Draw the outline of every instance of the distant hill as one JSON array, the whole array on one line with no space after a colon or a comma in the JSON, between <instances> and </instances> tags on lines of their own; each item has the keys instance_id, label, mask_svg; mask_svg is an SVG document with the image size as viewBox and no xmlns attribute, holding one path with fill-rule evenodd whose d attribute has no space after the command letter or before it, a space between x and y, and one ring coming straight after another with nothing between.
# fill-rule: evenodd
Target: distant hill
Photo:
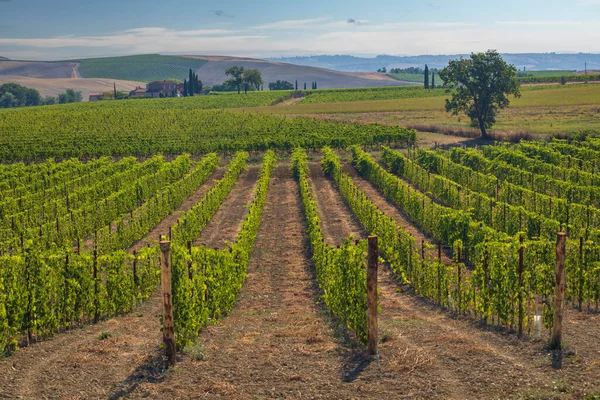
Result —
<instances>
[{"instance_id":1,"label":"distant hill","mask_svg":"<svg viewBox=\"0 0 600 400\"><path fill-rule=\"evenodd\" d=\"M0 61L8 61L9 59L5 57L1 57L0 55Z\"/></svg>"},{"instance_id":2,"label":"distant hill","mask_svg":"<svg viewBox=\"0 0 600 400\"><path fill-rule=\"evenodd\" d=\"M268 83L278 80L285 80L294 84L298 80L298 86L301 90L306 82L307 88L311 88L311 82L316 81L319 88L340 88L386 86L401 86L409 83L395 80L385 74L371 73L351 73L307 66L294 65L289 63L273 62L258 59L214 56L189 56L209 60L206 64L197 70L199 78L207 85L219 84L230 78L225 75L225 69L235 65L240 65L247 69L251 68L260 69L266 87Z\"/></svg>"},{"instance_id":3,"label":"distant hill","mask_svg":"<svg viewBox=\"0 0 600 400\"><path fill-rule=\"evenodd\" d=\"M266 60L274 62L283 62L301 65L332 69L340 71L355 72L364 72L375 71L381 68L403 68L427 65L432 68L442 68L446 66L449 60L458 59L462 55L434 55L400 56L380 55L372 58L343 55L328 55L303 57L271 58ZM562 70L582 70L587 61L588 69L600 69L600 54L579 53L575 54L540 53L512 54L508 53L502 55L507 62L514 65L521 70L547 70L551 69Z\"/></svg>"},{"instance_id":4,"label":"distant hill","mask_svg":"<svg viewBox=\"0 0 600 400\"><path fill-rule=\"evenodd\" d=\"M147 55L143 55L116 57L82 59L73 61L78 62L78 67L79 77L88 78L97 78L130 80L148 82L156 80L160 80L175 79L181 81L188 76L189 68L196 70L209 61L202 59L177 56L168 56L156 54L151 54Z\"/></svg>"},{"instance_id":5,"label":"distant hill","mask_svg":"<svg viewBox=\"0 0 600 400\"><path fill-rule=\"evenodd\" d=\"M124 81L109 79L91 79L69 78L62 78L58 79L50 78L43 79L19 76L5 75L0 75L0 85L10 82L21 84L21 85L38 90L42 96L55 96L63 92L67 89L73 89L76 91L81 91L83 96L83 100L87 102L90 92L112 92L115 83L117 90L128 92L139 86L144 87L144 84L140 82Z\"/></svg>"},{"instance_id":6,"label":"distant hill","mask_svg":"<svg viewBox=\"0 0 600 400\"><path fill-rule=\"evenodd\" d=\"M203 83L210 86L221 83L230 78L225 75L225 69L237 64L246 68L255 68L260 70L266 87L268 83L280 80L288 81L294 84L297 80L299 88L303 88L305 81L308 89L315 80L320 88L341 88L387 86L402 86L410 83L393 79L385 74L373 73L342 72L328 69L248 58L215 56L171 56L153 54L144 55L71 60L54 62L22 61L0 61L0 77L5 76L45 79L120 80L138 82L148 82L154 80L175 79L180 81L187 77L190 68L196 71ZM42 82L31 81L43 88Z\"/></svg>"},{"instance_id":7,"label":"distant hill","mask_svg":"<svg viewBox=\"0 0 600 400\"><path fill-rule=\"evenodd\" d=\"M73 62L40 62L18 61L9 61L0 61L0 76L19 76L45 79L68 78L76 77L76 68L77 64Z\"/></svg>"}]
</instances>

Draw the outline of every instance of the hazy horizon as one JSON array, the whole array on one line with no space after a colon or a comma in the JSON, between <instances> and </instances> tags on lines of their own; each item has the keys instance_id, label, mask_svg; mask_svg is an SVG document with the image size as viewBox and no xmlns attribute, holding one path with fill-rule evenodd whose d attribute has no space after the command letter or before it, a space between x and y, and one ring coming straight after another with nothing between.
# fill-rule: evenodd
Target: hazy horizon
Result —
<instances>
[{"instance_id":1,"label":"hazy horizon","mask_svg":"<svg viewBox=\"0 0 600 400\"><path fill-rule=\"evenodd\" d=\"M334 0L324 3L317 0L293 1L266 0L259 3L250 3L237 0L223 0L218 3L203 1L179 0L166 3L155 0L129 0L125 2L106 0L102 2L66 0L57 3L40 0L0 0L0 55L13 59L30 60L54 60L150 53L219 55L264 58L337 54L362 56L391 55L453 55L495 49L502 53L600 53L600 30L596 27L600 16L600 0L576 0L568 3L557 0L540 1L490 0L484 5L475 0L466 0L450 4L437 0L422 3L382 0L375 6L363 2Z\"/></svg>"}]
</instances>

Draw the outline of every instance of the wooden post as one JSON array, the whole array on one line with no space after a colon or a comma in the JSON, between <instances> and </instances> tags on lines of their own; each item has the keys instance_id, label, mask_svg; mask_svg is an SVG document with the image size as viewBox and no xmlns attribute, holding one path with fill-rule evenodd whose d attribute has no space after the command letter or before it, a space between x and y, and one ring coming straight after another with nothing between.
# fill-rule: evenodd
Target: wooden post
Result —
<instances>
[{"instance_id":1,"label":"wooden post","mask_svg":"<svg viewBox=\"0 0 600 400\"><path fill-rule=\"evenodd\" d=\"M94 243L93 258L93 269L94 291L94 323L99 323L99 313L98 309L99 307L98 294L98 290L97 267L97 242Z\"/></svg>"},{"instance_id":2,"label":"wooden post","mask_svg":"<svg viewBox=\"0 0 600 400\"><path fill-rule=\"evenodd\" d=\"M519 239L520 245L518 253L518 259L519 263L518 268L518 281L519 285L518 292L518 334L521 335L523 334L523 312L524 314L523 305L523 295L522 291L523 285L524 256L523 235L521 234Z\"/></svg>"},{"instance_id":3,"label":"wooden post","mask_svg":"<svg viewBox=\"0 0 600 400\"><path fill-rule=\"evenodd\" d=\"M137 266L137 252L138 251L134 250L133 255L134 256L133 263L133 278L134 284L137 289L138 285Z\"/></svg>"},{"instance_id":4,"label":"wooden post","mask_svg":"<svg viewBox=\"0 0 600 400\"><path fill-rule=\"evenodd\" d=\"M165 352L169 365L174 366L175 364L175 349L173 309L172 292L171 279L171 266L170 243L169 241L160 241L161 261L161 284L163 295L163 340L165 348Z\"/></svg>"},{"instance_id":5,"label":"wooden post","mask_svg":"<svg viewBox=\"0 0 600 400\"><path fill-rule=\"evenodd\" d=\"M438 258L437 279L437 299L438 305L441 305L441 279L442 257L442 244L440 241L438 244Z\"/></svg>"},{"instance_id":6,"label":"wooden post","mask_svg":"<svg viewBox=\"0 0 600 400\"><path fill-rule=\"evenodd\" d=\"M370 356L378 356L378 349L377 345L378 339L377 300L377 285L378 263L378 240L377 236L368 236L368 259L367 282L367 302L368 308L367 312L368 324L368 352Z\"/></svg>"},{"instance_id":7,"label":"wooden post","mask_svg":"<svg viewBox=\"0 0 600 400\"><path fill-rule=\"evenodd\" d=\"M556 277L555 296L554 319L552 334L551 347L557 349L561 349L562 339L562 325L564 306L564 300L565 284L564 273L566 253L566 233L560 231L557 235L556 256Z\"/></svg>"}]
</instances>

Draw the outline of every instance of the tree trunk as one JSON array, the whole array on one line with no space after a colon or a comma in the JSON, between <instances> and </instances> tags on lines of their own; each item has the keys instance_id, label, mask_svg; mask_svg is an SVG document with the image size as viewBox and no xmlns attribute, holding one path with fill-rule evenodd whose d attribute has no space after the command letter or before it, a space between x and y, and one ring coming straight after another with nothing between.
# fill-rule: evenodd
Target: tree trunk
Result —
<instances>
[{"instance_id":1,"label":"tree trunk","mask_svg":"<svg viewBox=\"0 0 600 400\"><path fill-rule=\"evenodd\" d=\"M481 137L484 139L489 139L485 126L485 124L482 118L478 118L479 125L481 132Z\"/></svg>"}]
</instances>

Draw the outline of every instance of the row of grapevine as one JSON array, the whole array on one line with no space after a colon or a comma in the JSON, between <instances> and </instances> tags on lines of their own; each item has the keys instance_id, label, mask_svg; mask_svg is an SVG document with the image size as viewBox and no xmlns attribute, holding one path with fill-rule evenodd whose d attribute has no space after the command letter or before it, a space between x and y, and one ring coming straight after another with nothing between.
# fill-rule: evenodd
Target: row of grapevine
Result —
<instances>
[{"instance_id":1,"label":"row of grapevine","mask_svg":"<svg viewBox=\"0 0 600 400\"><path fill-rule=\"evenodd\" d=\"M311 243L312 257L315 266L317 282L322 291L322 297L325 303L335 316L344 322L348 328L356 333L360 341L367 342L367 277L365 253L367 249L367 242L363 240L353 243L353 238L349 237L340 247L336 248L326 243L322 232L317 203L309 181L308 165L306 159L306 152L302 149L295 149L292 156L292 171L299 184L301 198L307 225L307 232Z\"/></svg>"},{"instance_id":2,"label":"row of grapevine","mask_svg":"<svg viewBox=\"0 0 600 400\"><path fill-rule=\"evenodd\" d=\"M73 249L70 245L62 246L54 243L48 250L31 240L25 240L21 254L0 256L0 352L15 350L21 337L26 336L30 340L39 340L71 327L110 316L130 311L135 304L151 295L160 279L158 247L147 247L131 255L122 250L140 239L159 222L177 207L200 185L213 173L219 160L215 154L210 154L198 163L180 179L168 185L169 179L161 181L163 185L151 199L132 212L126 224L120 223L115 233L99 231L93 249ZM179 162L182 166L189 165L189 157L183 156ZM138 190L149 190L138 183ZM171 172L173 177L178 176L174 168Z\"/></svg>"},{"instance_id":3,"label":"row of grapevine","mask_svg":"<svg viewBox=\"0 0 600 400\"><path fill-rule=\"evenodd\" d=\"M92 172L88 172L84 175L79 175L71 179L67 179L63 182L57 182L51 187L47 188L43 187L38 190L33 189L21 195L6 195L0 203L0 216L4 221L4 225L13 218L18 217L17 214L23 210L30 209L32 213L43 213L44 209L51 210L62 204L66 205L69 204L71 208L78 208L75 204L79 197L85 197L87 192L94 183L99 183L107 181L117 174L131 168L136 162L135 157L129 157L116 162L107 162L105 166L96 169Z\"/></svg>"},{"instance_id":4,"label":"row of grapevine","mask_svg":"<svg viewBox=\"0 0 600 400\"><path fill-rule=\"evenodd\" d=\"M570 156L580 160L582 160L580 167L589 172L593 172L597 173L600 172L600 162L596 161L600 159L600 151L596 150L580 145L573 145L564 140L554 139L545 144L547 147L565 156ZM564 164L564 161L560 161Z\"/></svg>"},{"instance_id":5,"label":"row of grapevine","mask_svg":"<svg viewBox=\"0 0 600 400\"><path fill-rule=\"evenodd\" d=\"M600 207L600 188L596 187L584 186L575 184L569 181L565 181L559 178L553 178L547 175L537 174L520 169L505 162L497 159L491 160L487 158L480 152L474 149L469 149L453 148L448 154L441 153L454 162L468 167L476 171L492 174L503 181L528 188L532 191L545 194L549 196L563 198L570 202Z\"/></svg>"},{"instance_id":6,"label":"row of grapevine","mask_svg":"<svg viewBox=\"0 0 600 400\"><path fill-rule=\"evenodd\" d=\"M414 143L416 132L405 128L372 124L349 124L310 118L288 118L275 115L215 110L185 109L170 107L161 108L150 102L142 102L137 106L130 106L138 101L125 102L109 102L115 105L95 108L84 104L66 107L50 107L0 111L0 161L29 160L50 157L94 157L106 155L117 156L194 153L199 154L213 152L258 151L277 148L290 150L297 147L319 148L325 145L336 147L345 147L352 144L403 143Z\"/></svg>"},{"instance_id":7,"label":"row of grapevine","mask_svg":"<svg viewBox=\"0 0 600 400\"><path fill-rule=\"evenodd\" d=\"M553 238L557 232L565 230L576 238L582 236L599 242L600 232L595 228L600 222L597 220L590 220L590 216L594 216L586 206L570 207L566 202L565 219L560 221L547 216L548 214L534 211L526 205L514 205L509 202L499 201L482 193L473 190L468 186L462 185L442 175L432 174L420 165L407 158L401 153L385 147L382 153L382 160L392 172L426 193L431 193L431 197L455 209L459 209L469 212L475 220L481 221L492 228L512 236L520 232L526 232L529 238L538 237Z\"/></svg>"},{"instance_id":8,"label":"row of grapevine","mask_svg":"<svg viewBox=\"0 0 600 400\"><path fill-rule=\"evenodd\" d=\"M439 174L456 183L475 192L484 194L497 202L503 202L523 207L527 210L543 215L567 225L567 220L577 228L594 229L600 228L600 210L590 205L570 202L565 198L556 197L537 192L530 189L498 178L488 173L476 171L466 166L454 162L448 158L443 157L441 153L423 149L418 149L412 160L432 174ZM392 161L389 167L393 170L405 168L400 158ZM577 216L581 216L575 221L573 219ZM384 151L384 155L389 152Z\"/></svg>"},{"instance_id":9,"label":"row of grapevine","mask_svg":"<svg viewBox=\"0 0 600 400\"><path fill-rule=\"evenodd\" d=\"M467 212L448 207L435 202L429 197L411 186L383 168L370 156L356 145L352 149L353 159L356 159L355 165L359 173L371 181L384 194L387 199L396 204L414 221L420 225L422 229L428 232L441 242L451 244L460 239L467 250L464 254L466 260L474 261L471 249L478 244L490 241L509 241L509 235L495 230L477 221Z\"/></svg>"},{"instance_id":10,"label":"row of grapevine","mask_svg":"<svg viewBox=\"0 0 600 400\"><path fill-rule=\"evenodd\" d=\"M122 251L100 256L89 254L76 254L68 248L56 248L49 251L41 251L29 241L25 246L23 254L16 256L0 256L0 354L5 351L13 351L18 347L20 339L25 336L29 340L41 340L68 328L117 314L130 311L135 304L150 296L160 279L158 268L160 262L157 248L142 249L135 257Z\"/></svg>"},{"instance_id":11,"label":"row of grapevine","mask_svg":"<svg viewBox=\"0 0 600 400\"><path fill-rule=\"evenodd\" d=\"M13 212L4 216L2 226L6 229L19 233L29 228L45 224L86 206L105 199L115 192L119 191L121 187L146 175L155 173L165 165L162 157L158 156L150 159L145 162L137 164L133 157L112 164L112 168L99 170L102 174L95 176L90 176L85 180L85 184L80 190L66 191L64 196L59 194L57 199L51 192L45 197L45 189L37 196L26 199L21 198L17 201L13 201L11 205L5 204L6 209Z\"/></svg>"},{"instance_id":12,"label":"row of grapevine","mask_svg":"<svg viewBox=\"0 0 600 400\"><path fill-rule=\"evenodd\" d=\"M599 160L600 153L588 149L584 151L580 147L563 144L561 148L563 150L570 149L569 154L565 155L556 149L542 142L534 142L522 141L517 145L513 146L530 158L537 159L564 169L570 170L574 168L591 174L599 172L600 164Z\"/></svg>"},{"instance_id":13,"label":"row of grapevine","mask_svg":"<svg viewBox=\"0 0 600 400\"><path fill-rule=\"evenodd\" d=\"M171 240L176 243L183 245L196 239L212 218L214 214L228 195L240 175L247 167L247 162L248 154L245 152L239 152L230 163L224 176L204 195L203 199L182 216L178 220L171 230Z\"/></svg>"},{"instance_id":14,"label":"row of grapevine","mask_svg":"<svg viewBox=\"0 0 600 400\"><path fill-rule=\"evenodd\" d=\"M500 160L531 173L549 176L552 178L570 182L581 186L600 187L600 175L584 171L575 166L569 168L551 164L542 159L532 158L520 150L520 147L515 147L507 145L496 145L494 146L483 146L481 149L483 155L490 159Z\"/></svg>"},{"instance_id":15,"label":"row of grapevine","mask_svg":"<svg viewBox=\"0 0 600 400\"><path fill-rule=\"evenodd\" d=\"M487 323L510 327L523 326L525 331L530 331L535 315L543 315L546 326L550 326L552 313L551 303L554 292L553 271L554 245L549 241L530 241L508 240L504 242L487 241L476 245L473 250L473 267L470 271L459 259L464 249L461 239L451 243L454 249L455 257L451 265L444 265L441 261L441 251L438 247L437 258L431 254L432 247L424 242L420 244L374 205L363 192L359 190L348 175L342 172L338 157L332 151L325 149L325 169L336 183L343 197L360 221L371 233L379 236L383 255L393 271L401 282L410 284L417 294L441 306L462 314L468 314ZM359 148L353 148L353 164L358 165L371 162L370 156ZM542 296L546 301L536 307L535 295ZM523 248L523 262L519 264L519 257L514 256Z\"/></svg>"},{"instance_id":16,"label":"row of grapevine","mask_svg":"<svg viewBox=\"0 0 600 400\"><path fill-rule=\"evenodd\" d=\"M146 202L126 216L116 221L116 227L114 231L106 226L96 232L97 247L101 252L106 253L129 247L139 240L155 226L172 213L201 185L212 175L218 166L218 157L213 153L206 156L197 164L193 170L180 179L164 187Z\"/></svg>"},{"instance_id":17,"label":"row of grapevine","mask_svg":"<svg viewBox=\"0 0 600 400\"><path fill-rule=\"evenodd\" d=\"M34 239L37 245L49 248L54 244L59 246L66 245L71 245L74 241L88 237L96 230L117 218L153 196L157 191L165 185L176 181L186 174L189 170L190 164L189 155L179 156L173 163L160 163L158 169L153 167L141 175L138 179L131 182L127 182L125 187L96 202L88 204L76 210L72 210L62 215L57 214L54 221L49 222L21 230L16 236L9 237L1 243L0 250L5 253L15 253L23 250L24 239ZM8 231L6 235L11 235L13 231Z\"/></svg>"},{"instance_id":18,"label":"row of grapevine","mask_svg":"<svg viewBox=\"0 0 600 400\"><path fill-rule=\"evenodd\" d=\"M172 256L172 269L173 311L177 347L182 348L195 339L201 328L215 321L231 311L245 279L247 266L261 220L272 171L276 164L276 157L273 151L269 151L265 154L253 200L249 208L235 242L227 249L212 249L204 247L192 247L191 242L194 238L182 235L182 230L178 229L171 246ZM195 209L191 210L181 219L196 223L200 230L205 225L197 217L199 213L204 213L209 221L216 210L208 206L201 206L205 202L210 203L217 202L217 209L225 198L220 194L225 191L227 183L223 183L223 189L215 190L205 196ZM235 181L246 163L246 153L240 153L232 163L227 179ZM195 228L187 232L198 232ZM187 247L184 238L188 238Z\"/></svg>"}]
</instances>

